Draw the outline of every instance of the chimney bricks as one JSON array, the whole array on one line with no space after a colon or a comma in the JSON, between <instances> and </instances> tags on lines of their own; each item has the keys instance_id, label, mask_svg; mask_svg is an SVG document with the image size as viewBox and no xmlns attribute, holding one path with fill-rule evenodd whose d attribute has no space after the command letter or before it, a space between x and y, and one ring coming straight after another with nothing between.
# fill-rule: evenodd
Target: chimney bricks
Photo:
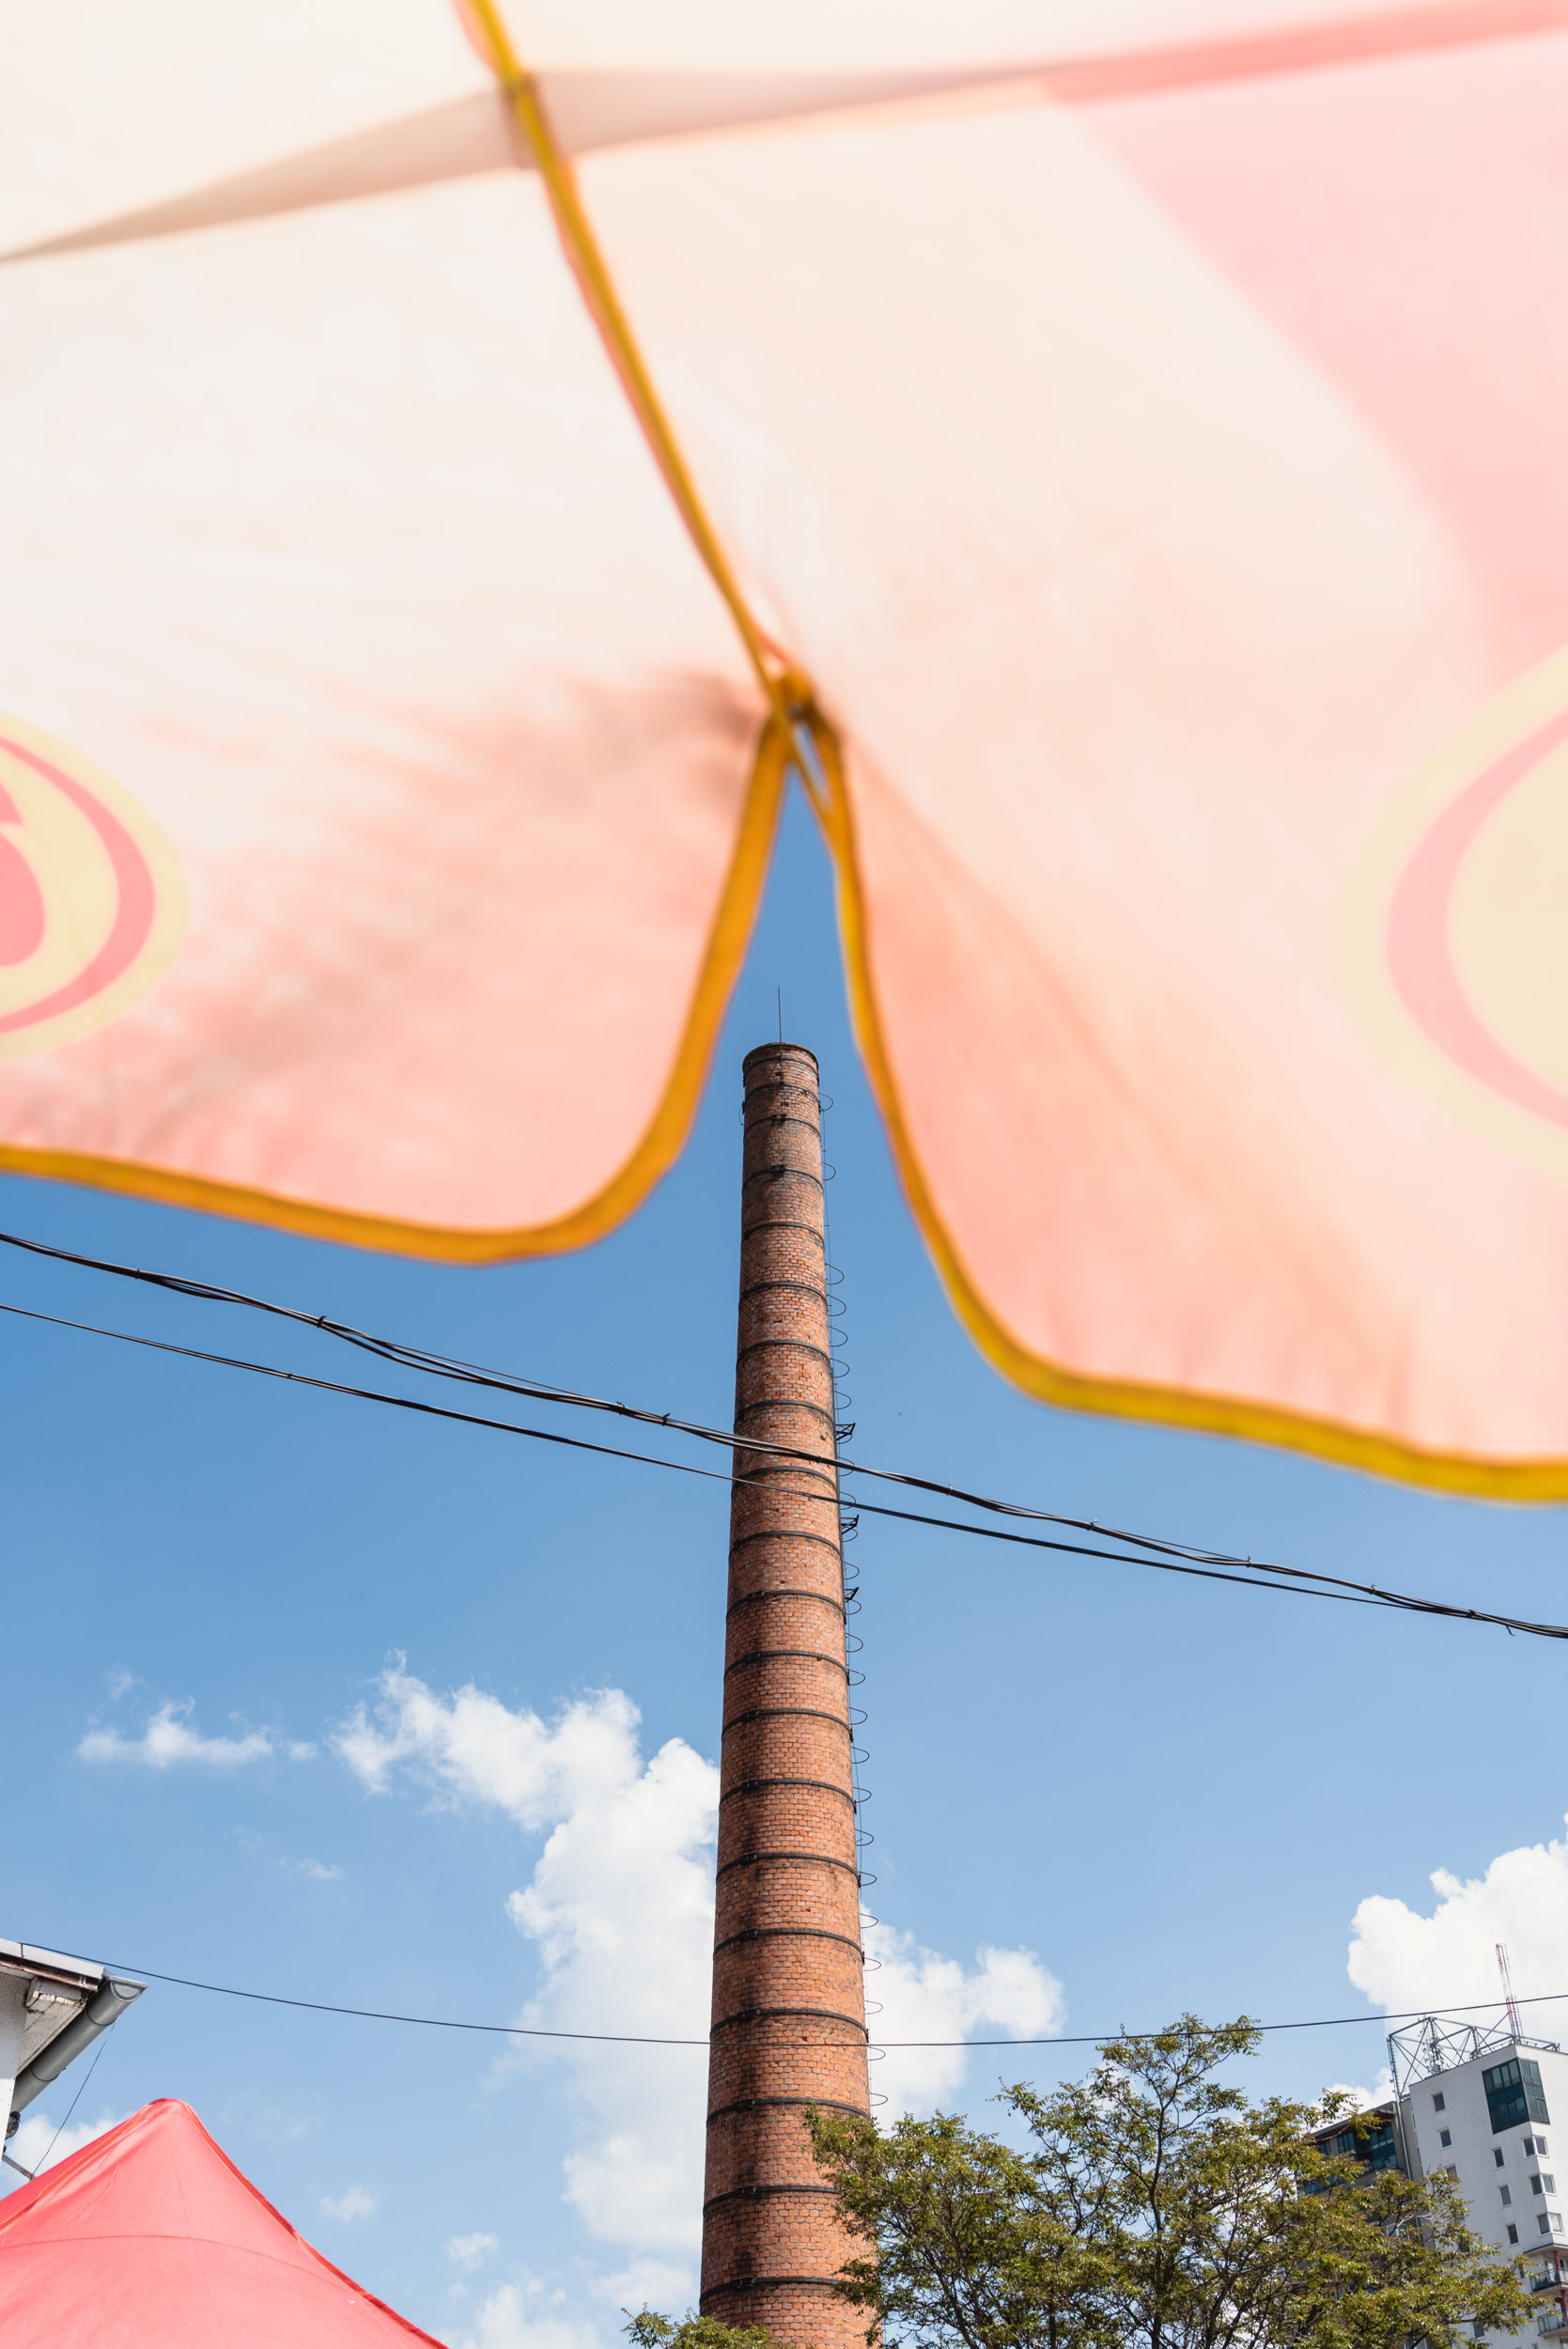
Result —
<instances>
[{"instance_id":1,"label":"chimney bricks","mask_svg":"<svg viewBox=\"0 0 1568 2349\"><path fill-rule=\"evenodd\" d=\"M866 2041L826 1263L817 1063L804 1047L780 1043L746 1056L736 1433L805 1451L812 1459L788 1463L737 1451L731 1526L701 2309L729 2325L765 2325L794 2349L862 2349L865 2319L829 2289L839 2266L866 2248L845 2231L811 2155L804 2107L868 2111Z\"/></svg>"}]
</instances>

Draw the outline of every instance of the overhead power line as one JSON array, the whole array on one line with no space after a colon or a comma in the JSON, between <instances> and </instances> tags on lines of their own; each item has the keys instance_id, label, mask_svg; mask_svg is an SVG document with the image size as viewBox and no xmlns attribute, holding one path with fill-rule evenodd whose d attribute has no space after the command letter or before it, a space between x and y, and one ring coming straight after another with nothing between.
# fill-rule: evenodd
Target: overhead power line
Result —
<instances>
[{"instance_id":1,"label":"overhead power line","mask_svg":"<svg viewBox=\"0 0 1568 2349\"><path fill-rule=\"evenodd\" d=\"M1486 1624L1531 1636L1568 1641L1568 1626L1533 1622L1356 1582L1322 1572L1240 1559L1230 1562L1247 1572L1229 1572L1217 1565L1200 1565L1170 1545L1165 1555L1136 1555L1094 1545L971 1524L857 1499L855 1506L860 1512L969 1536L1234 1584L1255 1592L1264 1590ZM299 1372L0 1302L0 1312L18 1317L335 1394L604 1456L619 1458L729 1486L745 1485L748 1477L469 1412L414 1398L328 1380ZM821 1501L822 1494L801 1492L797 1498Z\"/></svg>"},{"instance_id":2,"label":"overhead power line","mask_svg":"<svg viewBox=\"0 0 1568 2349\"><path fill-rule=\"evenodd\" d=\"M503 2025L366 2009L244 1989L170 1975L130 1961L113 1961L113 1969L206 1993L336 2016L482 2034L601 2045L707 2047L709 2037L677 2037L556 2030L535 2026ZM1119 2039L1154 2039L1159 2031L1130 2032L1119 2030L1090 2034L903 2041L877 2038L875 2044L885 2049L925 2049L1096 2046ZM1302 2019L1256 2025L1259 2031L1275 2032L1414 2020L1435 2012L1446 2015L1495 2009L1500 2001L1495 1999L1430 2008ZM1515 2005L1549 2003L1568 1999L1568 1992L1514 2000Z\"/></svg>"},{"instance_id":3,"label":"overhead power line","mask_svg":"<svg viewBox=\"0 0 1568 2349\"><path fill-rule=\"evenodd\" d=\"M976 1538L1221 1582L1244 1588L1488 1625L1524 1635L1568 1641L1568 1626L1515 1618L1307 1569L1146 1540L1146 1554L975 1524L857 1499L857 1512ZM389 1392L316 1377L312 1375L1 1302L2 1314L342 1396L736 1486L749 1482L745 1473L717 1470ZM1107 1539L1143 1543L1147 1537L1122 1534L1085 1521L994 1502L1017 1517L1100 1532ZM784 1448L742 1443L737 1447L824 1465L818 1456ZM856 1470L838 1461L843 1473L891 1474L894 1472ZM824 1495L801 1491L794 1497L819 1502ZM949 1491L911 1476L899 1481ZM657 1422L680 1430L671 1418Z\"/></svg>"},{"instance_id":4,"label":"overhead power line","mask_svg":"<svg viewBox=\"0 0 1568 2349\"><path fill-rule=\"evenodd\" d=\"M185 1276L153 1271L87 1255L0 1231L0 1244L32 1254L150 1286L196 1300L237 1306L309 1328L399 1366L466 1384L551 1404L606 1413L670 1430L730 1451L822 1465L819 1455L656 1410L475 1364L401 1341L377 1335L337 1319ZM840 1452L838 1465L842 1474L893 1483L991 1514L1061 1526L1168 1555L1215 1565L1258 1567L1265 1571L1294 1572L1246 1557L976 1493L952 1483L860 1462Z\"/></svg>"}]
</instances>

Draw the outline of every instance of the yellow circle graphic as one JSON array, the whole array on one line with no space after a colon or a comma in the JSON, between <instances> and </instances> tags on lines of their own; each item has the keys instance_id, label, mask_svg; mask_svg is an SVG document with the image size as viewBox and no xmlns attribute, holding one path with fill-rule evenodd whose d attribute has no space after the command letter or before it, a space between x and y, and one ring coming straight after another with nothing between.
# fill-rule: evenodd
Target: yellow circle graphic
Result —
<instances>
[{"instance_id":1,"label":"yellow circle graphic","mask_svg":"<svg viewBox=\"0 0 1568 2349\"><path fill-rule=\"evenodd\" d=\"M1351 891L1344 969L1352 998L1390 1058L1475 1132L1558 1180L1568 1179L1568 653L1559 653L1498 694L1433 756L1384 814Z\"/></svg>"},{"instance_id":2,"label":"yellow circle graphic","mask_svg":"<svg viewBox=\"0 0 1568 2349\"><path fill-rule=\"evenodd\" d=\"M76 752L32 728L0 715L0 1060L41 1052L79 1039L121 1016L159 980L179 947L184 927L185 893L174 853L154 822L125 790Z\"/></svg>"}]
</instances>

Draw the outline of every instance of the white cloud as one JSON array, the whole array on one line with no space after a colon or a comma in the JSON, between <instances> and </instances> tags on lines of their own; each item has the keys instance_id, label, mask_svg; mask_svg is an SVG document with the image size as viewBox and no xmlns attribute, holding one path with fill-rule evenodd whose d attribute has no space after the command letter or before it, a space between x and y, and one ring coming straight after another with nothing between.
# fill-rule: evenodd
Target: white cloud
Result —
<instances>
[{"instance_id":1,"label":"white cloud","mask_svg":"<svg viewBox=\"0 0 1568 2349\"><path fill-rule=\"evenodd\" d=\"M525 2018L537 2026L702 2040L706 2036L713 1930L711 1872L718 1794L718 1771L684 1742L673 1739L643 1766L634 1708L617 1691L598 1701L607 1766L598 1767L546 1843L529 1886L506 1904L515 1924L538 1946L546 1980ZM567 2162L567 2196L594 2234L645 2251L696 2250L699 2235L706 2066L703 2047L629 2049L583 2046L569 2058L593 2134Z\"/></svg>"},{"instance_id":2,"label":"white cloud","mask_svg":"<svg viewBox=\"0 0 1568 2349\"><path fill-rule=\"evenodd\" d=\"M340 2197L319 2197L318 2209L324 2217L341 2223L350 2223L373 2216L379 2206L380 2190L356 2184L349 2186Z\"/></svg>"},{"instance_id":3,"label":"white cloud","mask_svg":"<svg viewBox=\"0 0 1568 2349\"><path fill-rule=\"evenodd\" d=\"M481 1800L503 1808L526 1830L538 1832L596 1790L623 1779L629 1740L634 1747L638 1712L619 1691L603 1691L566 1706L552 1725L527 1708L512 1709L471 1685L443 1701L398 1665L383 1672L373 1715L362 1704L331 1740L334 1748L372 1793L385 1792L398 1763L409 1763L449 1801Z\"/></svg>"},{"instance_id":4,"label":"white cloud","mask_svg":"<svg viewBox=\"0 0 1568 2349\"><path fill-rule=\"evenodd\" d=\"M545 1983L520 2019L536 2027L702 2040L706 2034L712 1926L711 1856L719 1788L716 1769L678 1738L644 1763L637 1709L620 1690L598 1691L567 1703L551 1723L468 1686L443 1701L398 1666L383 1674L374 1713L360 1709L333 1743L369 1791L385 1791L397 1766L410 1768L442 1801L491 1803L533 1834L550 1829L529 1887L511 1895L507 1913L539 1950ZM567 2195L594 2234L644 2250L694 2249L699 2237L706 2070L703 2048L582 2047L555 2050L574 2075L584 2139L567 2160Z\"/></svg>"},{"instance_id":5,"label":"white cloud","mask_svg":"<svg viewBox=\"0 0 1568 2349\"><path fill-rule=\"evenodd\" d=\"M474 2272L485 2260L494 2255L499 2248L498 2237L489 2233L477 2232L447 2239L445 2248L448 2259L468 2274Z\"/></svg>"},{"instance_id":6,"label":"white cloud","mask_svg":"<svg viewBox=\"0 0 1568 2349\"><path fill-rule=\"evenodd\" d=\"M716 1768L678 1738L644 1761L636 1706L618 1689L578 1697L549 1721L469 1686L442 1699L399 1665L383 1673L375 1705L358 1709L332 1742L369 1792L383 1793L407 1772L441 1804L489 1803L545 1841L529 1884L510 1896L507 1912L538 1951L544 1982L520 2019L537 2028L705 2041L712 1942L712 1853L719 1785ZM567 2195L592 2233L644 2256L616 2284L628 2305L682 2306L695 2293L691 2263L700 2233L706 2062L703 2045L664 2048L576 2045L548 2050L572 2076L582 2137L566 2162ZM969 1968L881 1925L869 1931L868 1952L881 1961L867 1988L883 2004L873 2031L891 2039L960 2040L982 2030L1015 2037L1045 2034L1061 2023L1062 1990L1030 1952L983 1949ZM891 2050L873 2077L891 2101L886 2112L927 2109L960 2088L968 2058L957 2047ZM524 2339L541 2349L572 2349L568 2341L544 2342L539 2329L569 2321L507 2284L486 2303L476 2341L484 2349Z\"/></svg>"},{"instance_id":7,"label":"white cloud","mask_svg":"<svg viewBox=\"0 0 1568 2349\"><path fill-rule=\"evenodd\" d=\"M291 2111L271 2104L264 2108L261 2118L255 2125L255 2134L262 2141L272 2143L294 2143L303 2139L320 2124L320 2116Z\"/></svg>"},{"instance_id":8,"label":"white cloud","mask_svg":"<svg viewBox=\"0 0 1568 2349\"><path fill-rule=\"evenodd\" d=\"M603 2349L598 2332L591 2324L562 2311L560 2294L548 2294L538 2282L502 2285L480 2308L474 2331L454 2337L450 2349Z\"/></svg>"},{"instance_id":9,"label":"white cloud","mask_svg":"<svg viewBox=\"0 0 1568 2349\"><path fill-rule=\"evenodd\" d=\"M1348 1965L1350 1978L1374 2002L1392 2010L1435 2010L1502 1998L1495 1945L1507 1945L1515 1991L1521 1998L1565 1989L1563 1950L1568 1941L1568 1839L1512 1850L1494 1859L1482 1877L1464 1880L1440 1868L1429 1878L1437 1898L1431 1915L1423 1915L1398 1899L1375 1894L1362 1901L1355 1912Z\"/></svg>"},{"instance_id":10,"label":"white cloud","mask_svg":"<svg viewBox=\"0 0 1568 2349\"><path fill-rule=\"evenodd\" d=\"M1323 2099L1333 2097L1341 2100L1343 2109L1348 2112L1361 2112L1386 2101L1395 2093L1392 2071L1385 2064L1380 2070L1371 2088L1355 2083L1339 2082L1330 2084L1322 2091Z\"/></svg>"},{"instance_id":11,"label":"white cloud","mask_svg":"<svg viewBox=\"0 0 1568 2349\"><path fill-rule=\"evenodd\" d=\"M622 2327L625 2310L646 2307L669 2312L683 2308L692 2298L693 2278L689 2263L643 2255L619 2271L596 2275L592 2284L592 2296L614 2313L617 2333Z\"/></svg>"},{"instance_id":12,"label":"white cloud","mask_svg":"<svg viewBox=\"0 0 1568 2349\"><path fill-rule=\"evenodd\" d=\"M297 1861L285 1864L290 1873L307 1880L320 1882L334 1882L342 1879L345 1871L340 1864L324 1864L311 1858L305 1858Z\"/></svg>"},{"instance_id":13,"label":"white cloud","mask_svg":"<svg viewBox=\"0 0 1568 2349\"><path fill-rule=\"evenodd\" d=\"M949 2041L987 2034L1001 2037L1045 2036L1060 2029L1065 2011L1062 1986L1028 1950L980 1949L974 1969L919 1946L911 1937L880 1924L866 1930L867 1959L879 1960L879 1970L867 1970L867 2001L881 2001L882 2012L871 2018L872 2040ZM879 2111L888 2120L905 2112L928 2113L961 2087L970 2059L962 2046L893 2046L871 2066L872 2087L890 2100ZM1008 2050L996 2049L1004 2069Z\"/></svg>"},{"instance_id":14,"label":"white cloud","mask_svg":"<svg viewBox=\"0 0 1568 2349\"><path fill-rule=\"evenodd\" d=\"M189 1723L194 1700L164 1701L149 1718L141 1737L127 1739L114 1727L93 1729L84 1736L77 1749L78 1757L90 1762L132 1762L161 1769L189 1762L227 1768L269 1757L275 1750L272 1735L266 1731L248 1731L238 1736L205 1736Z\"/></svg>"},{"instance_id":15,"label":"white cloud","mask_svg":"<svg viewBox=\"0 0 1568 2349\"><path fill-rule=\"evenodd\" d=\"M103 2111L94 2120L59 2130L56 2138L56 2123L35 2106L24 2112L17 2130L4 2148L15 2163L32 2172L54 2168L70 2155L116 2126L125 2115ZM23 2182L13 2170L2 2172L8 2190L20 2186Z\"/></svg>"}]
</instances>

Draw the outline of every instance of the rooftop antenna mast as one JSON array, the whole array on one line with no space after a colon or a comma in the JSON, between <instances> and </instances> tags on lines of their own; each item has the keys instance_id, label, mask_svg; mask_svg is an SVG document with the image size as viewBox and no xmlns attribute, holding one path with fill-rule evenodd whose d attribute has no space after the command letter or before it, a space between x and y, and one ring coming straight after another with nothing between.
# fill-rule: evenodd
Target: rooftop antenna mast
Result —
<instances>
[{"instance_id":1,"label":"rooftop antenna mast","mask_svg":"<svg viewBox=\"0 0 1568 2349\"><path fill-rule=\"evenodd\" d=\"M1505 2005L1512 2035L1516 2041L1520 2036L1520 2027L1517 2009L1512 1986L1509 1960L1506 1945L1499 1943L1495 1945L1497 1961L1505 1994Z\"/></svg>"}]
</instances>

